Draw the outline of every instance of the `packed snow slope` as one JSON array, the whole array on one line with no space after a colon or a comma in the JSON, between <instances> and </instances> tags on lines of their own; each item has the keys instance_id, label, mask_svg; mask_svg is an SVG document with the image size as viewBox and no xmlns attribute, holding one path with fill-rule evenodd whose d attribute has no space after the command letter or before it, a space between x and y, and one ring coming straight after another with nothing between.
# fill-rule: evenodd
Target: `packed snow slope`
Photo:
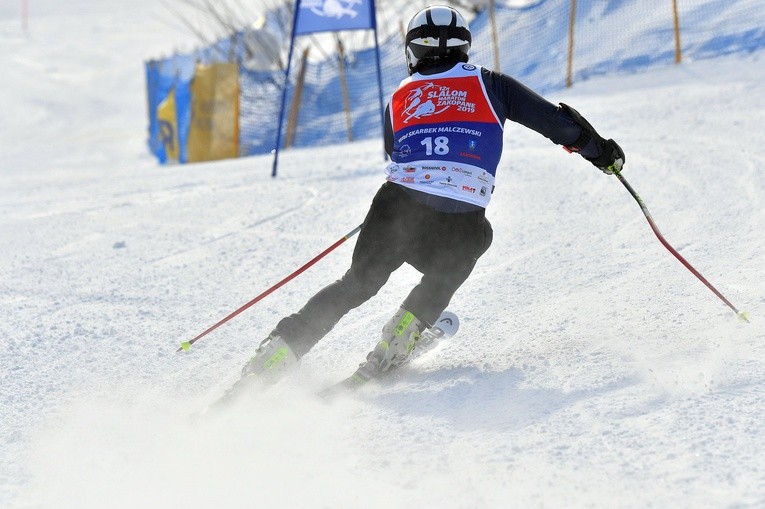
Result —
<instances>
[{"instance_id":1,"label":"packed snow slope","mask_svg":"<svg viewBox=\"0 0 765 509\"><path fill-rule=\"evenodd\" d=\"M276 322L346 270L354 242L349 241L303 275L182 353L176 347L284 277L360 223L384 175L380 141L284 152L279 179L270 178L270 157L160 168L146 150L142 59L185 38L162 21L163 7L148 0L99 5L79 0L65 3L33 2L29 34L21 34L16 10L0 6L0 252L0 506L29 508L172 507L756 507L765 507L765 292L765 187L762 119L765 115L765 56L763 52L584 82L548 97L574 105L605 135L619 140L628 155L624 175L641 195L668 240L737 306L750 312L751 324L743 323L658 243L634 200L618 181L519 126L508 123L497 188L488 212L496 233L494 243L449 306L463 319L458 337L410 365L403 378L327 404L313 393L350 373L377 340L377 332L419 278L414 270L402 267L375 298L350 313L303 361L299 372L267 391L250 394L230 410L201 419L191 418L237 378L240 367Z\"/></svg>"}]
</instances>

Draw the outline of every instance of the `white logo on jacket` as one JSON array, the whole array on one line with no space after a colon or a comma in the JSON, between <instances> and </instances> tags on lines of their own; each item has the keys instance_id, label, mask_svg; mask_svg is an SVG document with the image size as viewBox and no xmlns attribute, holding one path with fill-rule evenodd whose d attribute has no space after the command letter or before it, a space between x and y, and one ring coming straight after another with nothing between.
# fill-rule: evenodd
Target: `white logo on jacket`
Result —
<instances>
[{"instance_id":1,"label":"white logo on jacket","mask_svg":"<svg viewBox=\"0 0 765 509\"><path fill-rule=\"evenodd\" d=\"M424 85L413 89L409 91L405 100L405 107L400 116L404 117L403 123L407 123L413 118L419 119L422 117L435 116L447 110L452 106L456 106L459 111L474 112L476 107L476 103L467 101L468 91L460 90L452 90L449 86L436 85L432 82L429 82Z\"/></svg>"}]
</instances>

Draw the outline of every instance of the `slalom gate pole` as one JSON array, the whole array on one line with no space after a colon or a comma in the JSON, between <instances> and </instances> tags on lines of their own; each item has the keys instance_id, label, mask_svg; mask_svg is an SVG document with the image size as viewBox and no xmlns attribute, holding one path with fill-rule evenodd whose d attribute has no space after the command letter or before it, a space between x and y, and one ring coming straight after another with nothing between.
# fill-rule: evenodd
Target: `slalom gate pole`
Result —
<instances>
[{"instance_id":1,"label":"slalom gate pole","mask_svg":"<svg viewBox=\"0 0 765 509\"><path fill-rule=\"evenodd\" d=\"M280 281L233 312L200 334L188 341L182 342L180 347L175 352L186 351L197 341L244 311L302 273L340 245L360 231L362 225L359 225L340 239L291 274Z\"/></svg>"},{"instance_id":2,"label":"slalom gate pole","mask_svg":"<svg viewBox=\"0 0 765 509\"><path fill-rule=\"evenodd\" d=\"M669 244L661 233L653 219L644 202L632 187L622 175L619 170L612 169L614 174L638 203L651 228L659 240L664 246L672 254L693 274L703 283L720 299L732 310L735 312L739 319L749 323L749 314L745 311L740 311L720 292Z\"/></svg>"}]
</instances>

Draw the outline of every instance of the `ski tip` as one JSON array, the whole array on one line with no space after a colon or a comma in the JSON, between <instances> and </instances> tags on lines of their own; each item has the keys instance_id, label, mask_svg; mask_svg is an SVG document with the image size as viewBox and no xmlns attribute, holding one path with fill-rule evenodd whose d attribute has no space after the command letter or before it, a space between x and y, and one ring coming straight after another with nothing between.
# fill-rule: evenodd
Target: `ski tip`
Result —
<instances>
[{"instance_id":1,"label":"ski tip","mask_svg":"<svg viewBox=\"0 0 765 509\"><path fill-rule=\"evenodd\" d=\"M176 352L184 351L188 351L190 348L191 344L189 341L185 341L181 343L181 345Z\"/></svg>"},{"instance_id":2,"label":"ski tip","mask_svg":"<svg viewBox=\"0 0 765 509\"><path fill-rule=\"evenodd\" d=\"M455 334L459 327L460 323L459 319L455 313L448 311L444 311L433 326L433 328L437 328L441 329L446 336L451 336Z\"/></svg>"},{"instance_id":3,"label":"ski tip","mask_svg":"<svg viewBox=\"0 0 765 509\"><path fill-rule=\"evenodd\" d=\"M457 326L459 325L459 320L458 316L454 313L450 311L444 311L439 318L437 322L448 322Z\"/></svg>"},{"instance_id":4,"label":"ski tip","mask_svg":"<svg viewBox=\"0 0 765 509\"><path fill-rule=\"evenodd\" d=\"M739 320L748 323L750 323L749 317L749 313L746 311L738 311L737 314Z\"/></svg>"}]
</instances>

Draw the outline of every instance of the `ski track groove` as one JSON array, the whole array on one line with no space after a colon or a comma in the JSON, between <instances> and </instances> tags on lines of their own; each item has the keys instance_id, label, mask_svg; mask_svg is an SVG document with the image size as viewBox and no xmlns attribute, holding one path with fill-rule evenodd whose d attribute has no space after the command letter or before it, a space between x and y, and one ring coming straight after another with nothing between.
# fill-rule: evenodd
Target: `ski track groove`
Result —
<instances>
[{"instance_id":1,"label":"ski track groove","mask_svg":"<svg viewBox=\"0 0 765 509\"><path fill-rule=\"evenodd\" d=\"M286 218L293 214L302 210L312 203L318 196L318 192L314 189L310 188L306 188L310 196L301 201L301 203L295 206L262 218L255 222L219 236L199 242L198 246L188 249L152 259L146 260L146 263L155 263L167 260L171 258L187 254L197 249L201 249L208 245L213 244L234 236L242 234L248 231L270 223L276 220Z\"/></svg>"}]
</instances>

